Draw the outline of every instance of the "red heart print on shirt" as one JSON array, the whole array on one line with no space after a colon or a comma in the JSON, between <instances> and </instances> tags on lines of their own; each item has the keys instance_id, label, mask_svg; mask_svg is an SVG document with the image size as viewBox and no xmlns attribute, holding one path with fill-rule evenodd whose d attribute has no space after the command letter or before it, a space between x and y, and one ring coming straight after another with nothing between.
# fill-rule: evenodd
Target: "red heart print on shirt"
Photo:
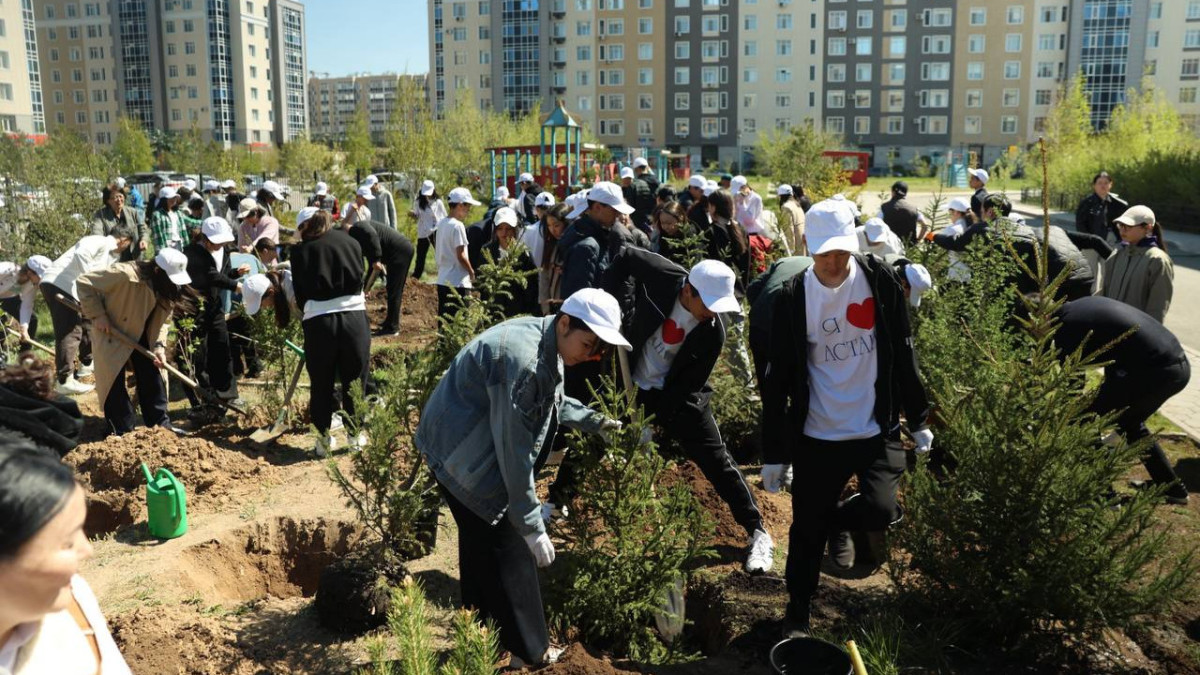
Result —
<instances>
[{"instance_id":1,"label":"red heart print on shirt","mask_svg":"<svg viewBox=\"0 0 1200 675\"><path fill-rule=\"evenodd\" d=\"M668 318L662 328L662 338L665 344L672 345L680 344L685 336L685 331L674 322L673 319Z\"/></svg>"},{"instance_id":2,"label":"red heart print on shirt","mask_svg":"<svg viewBox=\"0 0 1200 675\"><path fill-rule=\"evenodd\" d=\"M848 322L855 327L865 330L869 330L873 328L875 324L875 303L873 298L868 297L861 303L848 305L846 317Z\"/></svg>"}]
</instances>

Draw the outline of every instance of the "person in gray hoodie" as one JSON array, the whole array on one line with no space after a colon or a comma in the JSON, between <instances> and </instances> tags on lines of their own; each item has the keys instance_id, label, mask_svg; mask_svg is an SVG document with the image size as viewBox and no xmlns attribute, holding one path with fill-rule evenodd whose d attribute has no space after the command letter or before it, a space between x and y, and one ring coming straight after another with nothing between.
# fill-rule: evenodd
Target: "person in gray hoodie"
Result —
<instances>
[{"instance_id":1,"label":"person in gray hoodie","mask_svg":"<svg viewBox=\"0 0 1200 675\"><path fill-rule=\"evenodd\" d=\"M370 188L376 198L367 204L371 214L371 220L385 225L394 229L398 227L395 203L392 193L386 189L374 174L368 176L364 184Z\"/></svg>"}]
</instances>

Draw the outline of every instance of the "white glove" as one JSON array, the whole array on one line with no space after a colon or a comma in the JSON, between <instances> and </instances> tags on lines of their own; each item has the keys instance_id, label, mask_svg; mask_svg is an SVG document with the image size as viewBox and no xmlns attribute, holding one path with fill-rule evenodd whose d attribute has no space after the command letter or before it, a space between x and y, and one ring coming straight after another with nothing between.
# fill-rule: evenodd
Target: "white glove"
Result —
<instances>
[{"instance_id":1,"label":"white glove","mask_svg":"<svg viewBox=\"0 0 1200 675\"><path fill-rule=\"evenodd\" d=\"M648 425L643 428L639 442L640 445L647 445L653 442L654 436L652 427Z\"/></svg>"},{"instance_id":2,"label":"white glove","mask_svg":"<svg viewBox=\"0 0 1200 675\"><path fill-rule=\"evenodd\" d=\"M916 444L916 453L923 454L930 451L934 436L931 430L927 428L911 433Z\"/></svg>"},{"instance_id":3,"label":"white glove","mask_svg":"<svg viewBox=\"0 0 1200 675\"><path fill-rule=\"evenodd\" d=\"M762 478L764 489L771 493L776 493L780 491L788 465L782 464L767 464L762 467Z\"/></svg>"},{"instance_id":4,"label":"white glove","mask_svg":"<svg viewBox=\"0 0 1200 675\"><path fill-rule=\"evenodd\" d=\"M549 537L545 532L540 533L536 533L525 536L525 541L536 561L538 567L544 568L549 566L555 560L555 549Z\"/></svg>"},{"instance_id":5,"label":"white glove","mask_svg":"<svg viewBox=\"0 0 1200 675\"><path fill-rule=\"evenodd\" d=\"M607 443L611 443L613 434L620 431L624 424L620 421L615 419L609 418L602 422L598 433L603 440Z\"/></svg>"}]
</instances>

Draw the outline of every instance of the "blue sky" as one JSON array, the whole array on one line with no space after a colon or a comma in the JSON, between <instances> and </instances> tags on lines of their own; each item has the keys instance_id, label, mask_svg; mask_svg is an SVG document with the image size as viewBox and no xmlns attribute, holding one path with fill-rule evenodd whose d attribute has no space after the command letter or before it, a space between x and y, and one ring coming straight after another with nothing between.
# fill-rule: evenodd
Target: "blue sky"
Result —
<instances>
[{"instance_id":1,"label":"blue sky","mask_svg":"<svg viewBox=\"0 0 1200 675\"><path fill-rule=\"evenodd\" d=\"M307 23L308 70L340 77L357 72L381 73L388 71L400 73L424 73L429 70L427 0L304 0Z\"/></svg>"}]
</instances>

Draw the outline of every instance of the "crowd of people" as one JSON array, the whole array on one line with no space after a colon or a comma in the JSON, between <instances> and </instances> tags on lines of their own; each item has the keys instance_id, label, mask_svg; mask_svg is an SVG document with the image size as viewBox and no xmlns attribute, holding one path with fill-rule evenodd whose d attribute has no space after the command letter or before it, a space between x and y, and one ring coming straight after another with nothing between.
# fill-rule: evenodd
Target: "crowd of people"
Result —
<instances>
[{"instance_id":1,"label":"crowd of people","mask_svg":"<svg viewBox=\"0 0 1200 675\"><path fill-rule=\"evenodd\" d=\"M751 402L762 407L762 484L770 493L791 486L792 512L787 560L786 637L807 634L823 556L844 568L855 562L851 531L881 532L901 516L896 492L907 463L900 432L906 427L919 454L933 447L930 404L919 370L910 314L935 286L929 270L905 256L916 246L943 247L953 259L943 285L969 280L968 245L1008 243L1031 262L1042 236L1023 223L1004 194L987 192L988 171L971 169L972 195L945 204L949 225L935 229L898 180L874 217L841 194L813 203L799 184L777 185L777 216L744 176L690 177L681 191L661 182L642 158L616 175L558 200L529 173L517 177L517 196L498 186L481 219L469 222L480 201L464 186L441 193L431 179L419 184L408 217L416 224L416 246L400 232L395 197L372 175L343 203L321 182L287 231L276 216L283 189L267 180L254 195L239 195L233 182L157 187L145 201L119 178L104 188L90 233L57 257L0 263L0 304L23 344L36 336L35 290L41 290L54 328L53 384L38 388L27 361L0 381L0 406L10 390L48 403L37 431L0 442L0 673L25 663L120 662L93 598L75 571L91 550L81 532L81 489L44 449L66 450L78 408L67 398L95 390L111 434L124 434L137 424L125 373L131 371L143 424L186 433L169 418L161 367L186 358L199 383L192 415L204 422L219 409L242 406L237 376L257 373L246 319L269 307L278 326L301 322L317 456L336 450L340 412L353 413L352 385L373 397L366 291L385 278L386 316L373 335L397 335L407 276L421 279L432 255L440 319L449 321L476 292L476 274L490 261L510 258L528 280L502 303L506 318L464 346L432 393L414 439L459 527L462 601L496 623L515 666L553 661L536 570L556 558L547 525L578 505L581 451L565 448L559 424L607 437L623 424L589 408L601 373L611 372L615 349L627 351L625 383L655 423L642 442L672 443L696 464L746 532L745 570L756 575L772 570L775 546L746 476L724 443L712 406L712 373L723 353L744 361ZM1173 272L1161 226L1147 206L1129 206L1111 194L1112 178L1102 171L1079 209L1076 233L1051 227L1049 273L1067 272L1057 345L1066 354L1085 344L1100 345L1136 326L1135 337L1115 349L1093 408L1099 414L1121 410L1117 429L1132 442L1148 435L1145 420L1191 377L1181 345L1161 324L1170 306ZM1167 501L1186 504L1188 492L1156 443L1145 457L1152 484L1167 486ZM552 449L568 449L546 500L539 500L535 480ZM188 318L194 350L168 355L168 334ZM88 637L55 654L47 642L79 631ZM1038 281L1020 271L1012 281L1023 292L1039 291ZM840 500L850 476L858 476L858 493ZM366 428L348 442L352 449L366 444ZM749 355L738 356L743 334Z\"/></svg>"}]
</instances>

